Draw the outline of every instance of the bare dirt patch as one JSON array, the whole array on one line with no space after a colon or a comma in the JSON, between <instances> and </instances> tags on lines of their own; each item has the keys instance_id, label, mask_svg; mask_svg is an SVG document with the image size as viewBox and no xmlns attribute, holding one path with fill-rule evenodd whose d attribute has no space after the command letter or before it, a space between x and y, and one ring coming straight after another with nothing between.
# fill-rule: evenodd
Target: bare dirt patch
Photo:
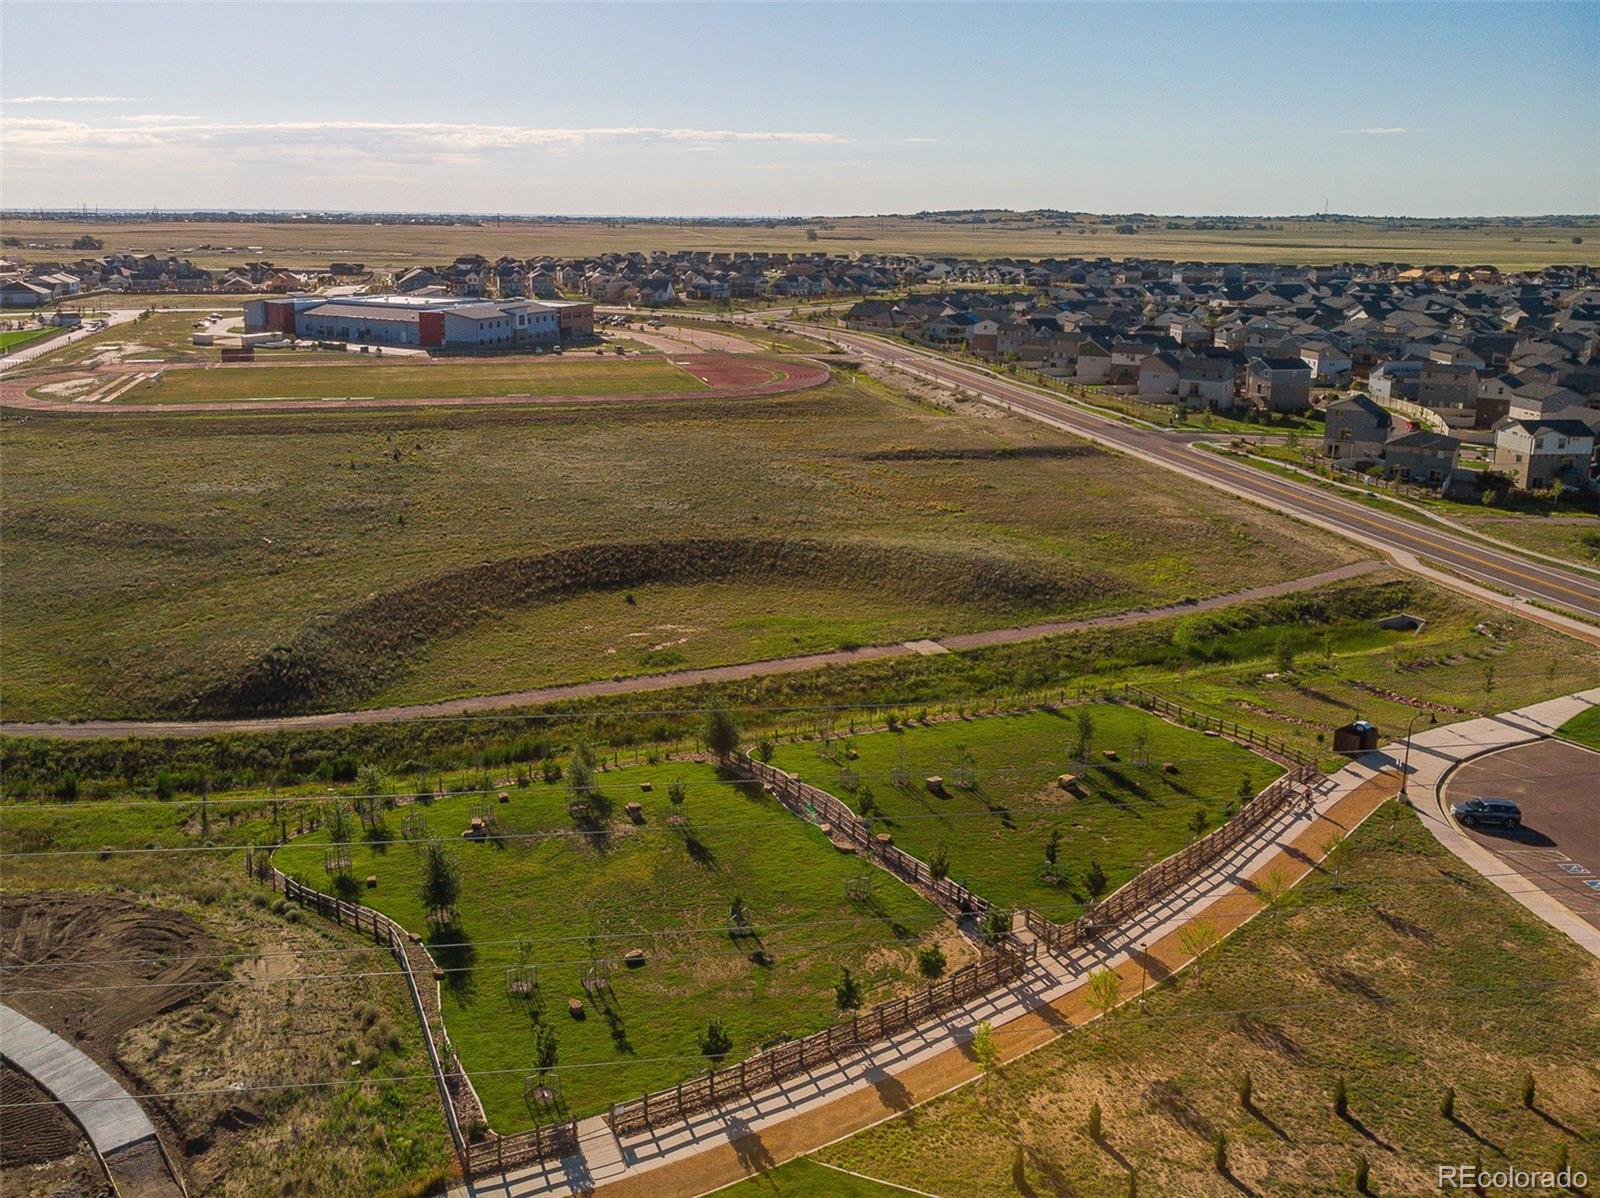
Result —
<instances>
[{"instance_id":1,"label":"bare dirt patch","mask_svg":"<svg viewBox=\"0 0 1600 1198\"><path fill-rule=\"evenodd\" d=\"M130 1029L195 997L198 987L217 976L213 962L194 958L214 951L212 939L188 916L100 895L37 894L0 896L0 963L4 963L8 1004L74 1042L103 1064L111 1061L118 1039Z\"/></svg>"}]
</instances>

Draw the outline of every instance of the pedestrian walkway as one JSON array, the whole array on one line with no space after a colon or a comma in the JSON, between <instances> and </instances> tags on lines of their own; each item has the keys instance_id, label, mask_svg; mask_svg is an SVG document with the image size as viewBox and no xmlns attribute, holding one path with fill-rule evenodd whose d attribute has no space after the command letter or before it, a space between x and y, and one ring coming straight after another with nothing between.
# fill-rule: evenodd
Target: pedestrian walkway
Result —
<instances>
[{"instance_id":1,"label":"pedestrian walkway","mask_svg":"<svg viewBox=\"0 0 1600 1198\"><path fill-rule=\"evenodd\" d=\"M1321 780L1312 800L1260 828L1225 860L1139 916L1064 960L1042 954L1013 986L980 997L958 1011L862 1050L858 1055L677 1125L619 1139L599 1116L579 1122L580 1155L464 1185L455 1194L524 1198L592 1191L610 1198L668 1198L699 1194L762 1170L908 1109L979 1076L969 1045L978 1023L989 1021L1004 1061L1041 1046L1093 1017L1085 995L1088 975L1104 966L1117 970L1125 996L1133 997L1190 960L1181 933L1203 914L1219 936L1228 934L1260 910L1265 880L1290 885L1399 788L1399 773L1363 767Z\"/></svg>"},{"instance_id":2,"label":"pedestrian walkway","mask_svg":"<svg viewBox=\"0 0 1600 1198\"><path fill-rule=\"evenodd\" d=\"M103 1068L59 1035L7 1006L0 1004L0 1054L34 1079L45 1090L65 1104L102 1156L155 1134L154 1127L137 1102Z\"/></svg>"}]
</instances>

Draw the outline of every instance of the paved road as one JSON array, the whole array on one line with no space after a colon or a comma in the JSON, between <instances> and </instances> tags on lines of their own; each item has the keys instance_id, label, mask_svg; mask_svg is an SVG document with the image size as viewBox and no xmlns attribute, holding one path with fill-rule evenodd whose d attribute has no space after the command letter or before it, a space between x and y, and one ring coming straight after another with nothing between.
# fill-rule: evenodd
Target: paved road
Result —
<instances>
[{"instance_id":1,"label":"paved road","mask_svg":"<svg viewBox=\"0 0 1600 1198\"><path fill-rule=\"evenodd\" d=\"M198 736L234 732L271 732L488 714L500 709L541 705L562 701L778 675L878 659L933 654L1031 640L1089 628L1120 626L1290 594L1367 573L1380 564L1366 560L1302 578L1210 597L1192 603L955 635L939 640L925 640L696 669L564 685L429 703L309 715L230 720L147 721L97 720L68 723L0 723L0 733L76 740L145 736Z\"/></svg>"},{"instance_id":2,"label":"paved road","mask_svg":"<svg viewBox=\"0 0 1600 1198\"><path fill-rule=\"evenodd\" d=\"M1514 800L1522 807L1523 823L1519 829L1460 828L1464 835L1557 899L1600 931L1600 752L1559 739L1544 739L1508 748L1467 761L1445 779L1441 798L1445 809L1467 799L1493 797Z\"/></svg>"},{"instance_id":3,"label":"paved road","mask_svg":"<svg viewBox=\"0 0 1600 1198\"><path fill-rule=\"evenodd\" d=\"M829 328L827 335L856 353L895 365L912 373L973 391L991 402L1372 546L1402 566L1446 582L1455 574L1492 591L1513 596L1525 610L1529 600L1590 621L1600 621L1600 580L1499 550L1441 528L1435 528L1190 446L1185 438L1100 416L1027 386L909 345ZM1569 620L1550 621L1541 611L1525 612L1593 643L1600 643L1600 630ZM1448 572L1426 568L1429 562L1444 566Z\"/></svg>"}]
</instances>

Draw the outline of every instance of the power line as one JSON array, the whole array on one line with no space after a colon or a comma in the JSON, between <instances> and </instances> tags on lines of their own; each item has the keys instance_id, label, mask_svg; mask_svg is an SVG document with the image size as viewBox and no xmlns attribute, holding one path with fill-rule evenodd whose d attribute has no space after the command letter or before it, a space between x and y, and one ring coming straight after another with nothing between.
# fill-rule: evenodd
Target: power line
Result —
<instances>
[{"instance_id":1,"label":"power line","mask_svg":"<svg viewBox=\"0 0 1600 1198\"><path fill-rule=\"evenodd\" d=\"M27 974L44 969L67 969L139 964L162 965L246 957L253 961L335 956L384 951L375 944L334 947L304 952L203 954L131 959L100 958L3 966L0 971ZM308 974L271 978L234 978L191 982L181 980L8 990L11 995L229 985L258 985L324 980L407 976L404 970L379 970L353 973ZM693 928L636 929L559 937L509 938L439 942L425 945L431 951L446 953L454 949L547 943L565 944L595 940L637 940L676 935L729 935L726 924ZM938 925L950 917L939 911L895 917L888 915L841 920L800 921L784 924L753 923L752 935L796 929L922 922ZM1337 900L1309 901L1252 912L1252 918L1291 917L1306 911L1369 911L1382 909L1392 901L1350 902ZM1296 894L1351 891L1374 882L1402 881L1409 885L1456 884L1451 878L1414 879L1398 876L1295 889ZM840 948L884 944L909 945L908 937L894 937L840 940L793 950L797 957ZM704 960L749 955L741 948L704 953L652 953L652 962ZM622 958L604 955L527 962L539 968L585 965L601 960L614 964ZM479 966L436 966L442 974L473 973ZM1208 909L1190 915L1181 922L1190 923L1211 918ZM1047 918L1059 913L1034 910ZM483 968L500 968L503 961ZM1539 890L1530 884L1529 894Z\"/></svg>"}]
</instances>

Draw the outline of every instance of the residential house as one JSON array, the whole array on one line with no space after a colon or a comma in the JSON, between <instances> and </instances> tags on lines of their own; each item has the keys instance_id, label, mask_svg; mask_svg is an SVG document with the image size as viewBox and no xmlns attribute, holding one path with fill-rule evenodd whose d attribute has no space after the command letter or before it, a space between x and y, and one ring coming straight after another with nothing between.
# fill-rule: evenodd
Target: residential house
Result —
<instances>
[{"instance_id":1,"label":"residential house","mask_svg":"<svg viewBox=\"0 0 1600 1198\"><path fill-rule=\"evenodd\" d=\"M1384 446L1393 431L1394 421L1390 413L1368 395L1359 393L1328 402L1325 411L1326 423L1323 441L1323 452L1330 460L1353 463L1376 462L1383 458Z\"/></svg>"},{"instance_id":2,"label":"residential house","mask_svg":"<svg viewBox=\"0 0 1600 1198\"><path fill-rule=\"evenodd\" d=\"M1461 443L1457 438L1426 430L1418 430L1402 434L1387 441L1383 447L1382 458L1386 477L1419 484L1443 486L1456 471Z\"/></svg>"},{"instance_id":3,"label":"residential house","mask_svg":"<svg viewBox=\"0 0 1600 1198\"><path fill-rule=\"evenodd\" d=\"M1311 368L1299 358L1275 357L1258 357L1250 360L1245 378L1245 398L1259 409L1276 412L1300 412L1310 408Z\"/></svg>"},{"instance_id":4,"label":"residential house","mask_svg":"<svg viewBox=\"0 0 1600 1198\"><path fill-rule=\"evenodd\" d=\"M1493 463L1495 469L1510 474L1518 486L1526 490L1550 488L1558 479L1567 487L1586 488L1591 485L1596 435L1586 424L1575 420L1520 421L1508 418L1495 427Z\"/></svg>"},{"instance_id":5,"label":"residential house","mask_svg":"<svg viewBox=\"0 0 1600 1198\"><path fill-rule=\"evenodd\" d=\"M1312 382L1316 385L1330 387L1342 386L1349 381L1352 370L1352 360L1349 354L1330 343L1303 344L1298 355L1312 370Z\"/></svg>"},{"instance_id":6,"label":"residential house","mask_svg":"<svg viewBox=\"0 0 1600 1198\"><path fill-rule=\"evenodd\" d=\"M1418 393L1416 402L1427 407L1437 409L1465 408L1475 406L1478 382L1476 370L1469 366L1445 364L1431 361L1423 363L1418 375Z\"/></svg>"}]
</instances>

